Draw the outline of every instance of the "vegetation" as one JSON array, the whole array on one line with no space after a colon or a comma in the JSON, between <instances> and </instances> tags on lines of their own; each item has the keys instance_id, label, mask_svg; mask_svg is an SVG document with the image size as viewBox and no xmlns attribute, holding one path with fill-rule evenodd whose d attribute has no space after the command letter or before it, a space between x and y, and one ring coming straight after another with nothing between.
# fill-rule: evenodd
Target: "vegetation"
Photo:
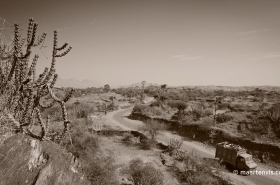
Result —
<instances>
[{"instance_id":1,"label":"vegetation","mask_svg":"<svg viewBox=\"0 0 280 185\"><path fill-rule=\"evenodd\" d=\"M170 153L171 154L179 155L178 154L180 149L183 143L183 139L182 141L179 137L174 137L169 140L168 149L167 149Z\"/></svg>"},{"instance_id":2,"label":"vegetation","mask_svg":"<svg viewBox=\"0 0 280 185\"><path fill-rule=\"evenodd\" d=\"M89 131L90 122L88 122L89 115L93 113L95 109L77 101L72 104L66 104L75 90L73 88L67 93L62 89L58 90L54 86L58 76L55 69L56 59L64 56L70 51L72 47L70 47L63 52L68 45L67 43L58 48L57 31L54 31L54 37L52 59L50 68L45 68L44 72L37 78L35 74L36 66L39 56L35 55L31 61L32 48L39 47L43 44L47 34L45 33L38 37L37 32L38 24L30 17L26 38L21 37L19 25L16 23L14 26L14 38L12 44L14 49L9 49L1 40L0 51L0 88L1 108L0 112L2 120L0 125L1 129L1 138L7 131L11 132L23 133L39 140L51 140L58 143L77 158L82 165L87 178L93 184L119 184L116 174L116 168L112 154L102 150L100 146L100 138ZM72 121L72 123L68 120L67 107ZM47 117L45 122L42 117ZM61 54L57 53L62 50ZM9 128L5 130L1 128Z\"/></svg>"},{"instance_id":3,"label":"vegetation","mask_svg":"<svg viewBox=\"0 0 280 185\"><path fill-rule=\"evenodd\" d=\"M156 139L155 138L160 132L161 131L167 128L166 127L163 123L161 123L155 120L147 120L149 121L145 122L143 126L140 126L139 130L143 131L147 131L151 137L152 140Z\"/></svg>"},{"instance_id":4,"label":"vegetation","mask_svg":"<svg viewBox=\"0 0 280 185\"><path fill-rule=\"evenodd\" d=\"M93 184L107 185L108 184L118 184L117 176L115 172L117 167L114 163L115 163L111 153L103 151L100 145L101 140L99 136L95 135L88 131L86 122L76 120L72 126L71 140L66 140L64 144L67 150L75 155L83 163L84 171L87 177L91 182Z\"/></svg>"},{"instance_id":5,"label":"vegetation","mask_svg":"<svg viewBox=\"0 0 280 185\"><path fill-rule=\"evenodd\" d=\"M42 120L40 109L44 109L52 107L54 104L58 103L61 107L64 124L64 128L59 137L63 137L69 131L69 121L67 115L65 104L70 98L73 93L73 88L64 98L59 98L54 94L52 90L56 82L58 76L55 69L56 59L65 56L72 48L71 46L60 54L58 52L65 49L68 45L67 42L60 47L57 46L58 40L57 35L57 31L54 31L54 40L53 45L52 60L50 68L45 68L44 72L37 79L35 75L36 66L39 56L37 55L34 56L31 63L30 60L32 52L32 48L37 47L43 44L47 34L45 33L38 37L37 34L37 30L38 24L30 17L26 38L22 38L20 32L19 24L15 22L14 27L13 49L9 50L8 46L0 44L0 61L1 59L0 73L1 115L14 124L13 128L18 132L24 133L37 139L49 139L50 132L48 128L50 119L48 116L45 122ZM41 131L39 135L32 132L31 128L34 123L40 124ZM46 104L42 104L42 100L48 95L52 102Z\"/></svg>"},{"instance_id":6,"label":"vegetation","mask_svg":"<svg viewBox=\"0 0 280 185\"><path fill-rule=\"evenodd\" d=\"M178 178L180 179L182 183L187 183L197 185L207 184L209 185L214 184L218 185L227 184L228 179L225 178L224 175L219 175L219 171L212 172L211 167L214 168L224 171L224 169L217 161L213 160L206 160L199 157L194 150L190 152L181 152L180 157L181 158L174 159L173 157L174 162L173 163L173 170L178 173L176 173Z\"/></svg>"},{"instance_id":7,"label":"vegetation","mask_svg":"<svg viewBox=\"0 0 280 185\"><path fill-rule=\"evenodd\" d=\"M125 174L128 175L128 179L132 181L134 185L162 185L163 183L163 173L158 169L150 162L146 162L146 164L143 160L136 158L138 159L135 159L131 160L129 166L122 171L124 175Z\"/></svg>"}]
</instances>

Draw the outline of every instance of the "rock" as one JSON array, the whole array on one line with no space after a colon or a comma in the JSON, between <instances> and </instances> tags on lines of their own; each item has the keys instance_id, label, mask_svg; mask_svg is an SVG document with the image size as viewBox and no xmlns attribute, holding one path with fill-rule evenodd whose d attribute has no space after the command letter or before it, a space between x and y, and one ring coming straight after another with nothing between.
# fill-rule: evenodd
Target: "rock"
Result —
<instances>
[{"instance_id":1,"label":"rock","mask_svg":"<svg viewBox=\"0 0 280 185\"><path fill-rule=\"evenodd\" d=\"M168 145L162 142L158 142L160 143L157 143L158 148L164 150L168 149Z\"/></svg>"},{"instance_id":2,"label":"rock","mask_svg":"<svg viewBox=\"0 0 280 185\"><path fill-rule=\"evenodd\" d=\"M23 134L17 134L7 139L4 143L0 148L0 172L1 176L0 180L0 184L8 184L45 185L53 184L60 185L68 184L70 185L74 184L85 185L90 185L90 182L86 180L85 175L83 174L81 165L76 157L72 154L59 147L58 145L50 141L40 141Z\"/></svg>"},{"instance_id":3,"label":"rock","mask_svg":"<svg viewBox=\"0 0 280 185\"><path fill-rule=\"evenodd\" d=\"M124 185L133 185L133 182L128 179L129 178L124 177L123 179L122 177L121 184Z\"/></svg>"},{"instance_id":4,"label":"rock","mask_svg":"<svg viewBox=\"0 0 280 185\"><path fill-rule=\"evenodd\" d=\"M173 166L174 162L173 163L172 157L169 156L169 155L162 153L161 152L160 156L162 160L162 164L169 167Z\"/></svg>"}]
</instances>

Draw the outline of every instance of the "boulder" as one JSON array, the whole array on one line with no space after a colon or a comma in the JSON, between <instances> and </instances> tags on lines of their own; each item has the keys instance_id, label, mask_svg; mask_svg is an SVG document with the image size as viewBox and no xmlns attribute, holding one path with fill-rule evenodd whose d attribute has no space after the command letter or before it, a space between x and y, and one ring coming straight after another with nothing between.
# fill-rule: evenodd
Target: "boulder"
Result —
<instances>
[{"instance_id":1,"label":"boulder","mask_svg":"<svg viewBox=\"0 0 280 185\"><path fill-rule=\"evenodd\" d=\"M40 141L23 134L18 134L7 138L1 146L0 144L0 184L9 184L14 185L18 184L33 185L47 185L51 184L62 185L68 184L70 185L74 184L85 185L90 185L90 182L85 177L82 171L82 167L78 160L75 156L68 152L52 141Z\"/></svg>"}]
</instances>

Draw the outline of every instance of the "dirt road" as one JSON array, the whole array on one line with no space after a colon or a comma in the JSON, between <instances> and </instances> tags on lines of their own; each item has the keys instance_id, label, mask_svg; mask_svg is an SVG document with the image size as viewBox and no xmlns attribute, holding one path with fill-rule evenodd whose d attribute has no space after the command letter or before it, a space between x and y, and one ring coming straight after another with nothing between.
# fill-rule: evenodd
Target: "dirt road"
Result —
<instances>
[{"instance_id":1,"label":"dirt road","mask_svg":"<svg viewBox=\"0 0 280 185\"><path fill-rule=\"evenodd\" d=\"M142 121L128 119L127 116L129 116L132 110L131 108L129 109L124 109L109 113L106 117L110 125L126 130L138 130L138 128L142 123L143 125ZM233 174L233 173L228 172L230 173L226 173L229 177L233 179L237 182L243 182L246 184L269 185L280 185L280 175L277 176L261 175L242 176ZM194 141L188 140L184 140L184 138L182 138L184 141L182 147L183 150L189 151L196 150L196 153L202 157L210 158L214 158L215 152L216 151L212 148L207 147L201 143ZM162 132L156 139L160 142L168 143L169 139L178 135L175 135L169 132ZM258 170L267 170L269 169L258 168Z\"/></svg>"}]
</instances>

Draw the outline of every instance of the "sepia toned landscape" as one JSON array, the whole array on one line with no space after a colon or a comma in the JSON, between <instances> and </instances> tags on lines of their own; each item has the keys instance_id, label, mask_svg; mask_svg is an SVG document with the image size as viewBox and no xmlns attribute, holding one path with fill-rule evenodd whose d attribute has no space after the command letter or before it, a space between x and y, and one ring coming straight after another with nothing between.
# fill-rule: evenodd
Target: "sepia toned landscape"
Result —
<instances>
[{"instance_id":1,"label":"sepia toned landscape","mask_svg":"<svg viewBox=\"0 0 280 185\"><path fill-rule=\"evenodd\" d=\"M280 2L269 0L228 1L186 0L123 0L41 1L29 0L25 1L5 0L0 4L0 162L0 185L67 185L208 185L280 185L280 60Z\"/></svg>"}]
</instances>

